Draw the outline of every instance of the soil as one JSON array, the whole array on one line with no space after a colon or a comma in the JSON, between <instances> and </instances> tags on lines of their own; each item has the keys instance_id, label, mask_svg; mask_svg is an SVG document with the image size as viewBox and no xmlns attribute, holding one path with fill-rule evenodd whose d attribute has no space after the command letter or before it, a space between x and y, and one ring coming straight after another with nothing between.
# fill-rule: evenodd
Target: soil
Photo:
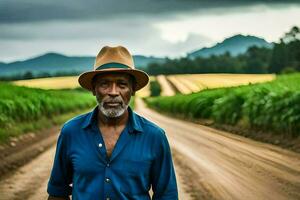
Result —
<instances>
[{"instance_id":1,"label":"soil","mask_svg":"<svg viewBox=\"0 0 300 200\"><path fill-rule=\"evenodd\" d=\"M282 148L292 150L292 151L300 153L300 134L298 134L299 136L297 137L290 135L283 134L277 133L258 130L247 128L240 126L223 125L219 124L211 124L212 127L232 133L236 134L262 142L268 143L282 147Z\"/></svg>"},{"instance_id":2,"label":"soil","mask_svg":"<svg viewBox=\"0 0 300 200\"><path fill-rule=\"evenodd\" d=\"M0 179L12 173L21 166L22 166L52 146L55 142L60 128L56 126L49 129L41 130L35 133L28 133L19 137L11 138L9 142L0 146Z\"/></svg>"},{"instance_id":3,"label":"soil","mask_svg":"<svg viewBox=\"0 0 300 200\"><path fill-rule=\"evenodd\" d=\"M266 143L260 142L234 134L198 124L165 116L158 113L145 107L140 100L136 100L136 104L137 111L147 118L159 125L165 130L170 144L173 149L175 163L178 167L183 169L179 174L183 172L183 185L189 187L188 191L194 199L244 199L248 200L283 199L300 199L300 154L283 148Z\"/></svg>"},{"instance_id":4,"label":"soil","mask_svg":"<svg viewBox=\"0 0 300 200\"><path fill-rule=\"evenodd\" d=\"M208 119L198 119L186 118L185 116L177 114L178 115L166 113L162 113L165 115L170 117L179 119L191 122L221 130L238 135L258 141L278 146L295 152L300 153L300 134L296 134L294 135L299 135L298 137L287 134L277 133L270 131L264 131L239 125L234 125L236 126L231 125L221 124L216 123L212 120Z\"/></svg>"}]
</instances>

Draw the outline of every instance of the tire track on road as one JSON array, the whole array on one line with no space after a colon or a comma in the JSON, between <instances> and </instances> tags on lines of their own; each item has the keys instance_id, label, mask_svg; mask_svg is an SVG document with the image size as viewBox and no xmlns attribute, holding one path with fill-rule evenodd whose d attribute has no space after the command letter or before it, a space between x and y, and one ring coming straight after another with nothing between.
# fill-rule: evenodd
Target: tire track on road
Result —
<instances>
[{"instance_id":1,"label":"tire track on road","mask_svg":"<svg viewBox=\"0 0 300 200\"><path fill-rule=\"evenodd\" d=\"M163 116L149 109L145 108L141 100L137 100L137 109L142 115L158 124L165 129L171 145L175 152L178 152L185 161L185 165L197 174L188 178L193 179L198 176L199 181L195 184L199 186L199 191L207 192L210 194L203 194L204 199L211 199L211 196L216 199L300 199L300 155L277 147L248 139L242 137L192 123ZM200 187L199 182L202 184Z\"/></svg>"},{"instance_id":2,"label":"tire track on road","mask_svg":"<svg viewBox=\"0 0 300 200\"><path fill-rule=\"evenodd\" d=\"M38 200L47 199L46 186L50 173L53 161L55 150L55 146L42 153L34 159L22 167L15 171L15 173L8 177L0 181L0 195L1 193L0 200L24 200L28 199L33 200Z\"/></svg>"}]
</instances>

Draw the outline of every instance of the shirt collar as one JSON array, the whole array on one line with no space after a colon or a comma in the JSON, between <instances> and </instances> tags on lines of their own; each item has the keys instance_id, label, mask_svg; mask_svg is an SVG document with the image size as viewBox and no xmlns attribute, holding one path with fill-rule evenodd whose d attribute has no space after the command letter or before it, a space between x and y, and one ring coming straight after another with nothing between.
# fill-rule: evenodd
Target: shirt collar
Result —
<instances>
[{"instance_id":1,"label":"shirt collar","mask_svg":"<svg viewBox=\"0 0 300 200\"><path fill-rule=\"evenodd\" d=\"M138 118L137 114L133 112L133 110L128 106L129 119L128 120L128 129L130 133L139 133L143 132L140 122L137 118ZM89 113L88 113L83 123L82 128L85 129L88 127L91 127L93 123L96 123L98 111L98 106L97 106Z\"/></svg>"},{"instance_id":2,"label":"shirt collar","mask_svg":"<svg viewBox=\"0 0 300 200\"><path fill-rule=\"evenodd\" d=\"M87 116L86 116L82 126L83 130L84 129L88 127L92 127L91 126L94 120L95 122L97 118L98 106L96 106L91 112L87 113Z\"/></svg>"},{"instance_id":3,"label":"shirt collar","mask_svg":"<svg viewBox=\"0 0 300 200\"><path fill-rule=\"evenodd\" d=\"M138 133L142 133L143 131L142 127L141 126L139 118L138 120L138 115L132 111L131 107L128 107L129 117L129 132L134 133L134 132Z\"/></svg>"}]
</instances>

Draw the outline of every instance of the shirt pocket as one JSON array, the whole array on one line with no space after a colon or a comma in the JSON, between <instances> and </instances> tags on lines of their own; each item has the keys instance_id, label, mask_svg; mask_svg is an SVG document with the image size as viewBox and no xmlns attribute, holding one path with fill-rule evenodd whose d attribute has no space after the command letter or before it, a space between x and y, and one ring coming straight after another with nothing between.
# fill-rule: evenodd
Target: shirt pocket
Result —
<instances>
[{"instance_id":1,"label":"shirt pocket","mask_svg":"<svg viewBox=\"0 0 300 200\"><path fill-rule=\"evenodd\" d=\"M149 160L138 160L140 161L134 160L123 160L122 163L121 167L124 174L128 174L130 176L137 177L141 177L139 178L145 177L145 178L149 176L150 172L151 165L151 161Z\"/></svg>"},{"instance_id":2,"label":"shirt pocket","mask_svg":"<svg viewBox=\"0 0 300 200\"><path fill-rule=\"evenodd\" d=\"M150 187L150 175L151 161L145 160L135 161L137 160L121 160L122 164L121 164L119 169L120 171L122 182L121 190L123 194L130 195L130 196L135 195L139 195L143 196L147 194Z\"/></svg>"}]
</instances>

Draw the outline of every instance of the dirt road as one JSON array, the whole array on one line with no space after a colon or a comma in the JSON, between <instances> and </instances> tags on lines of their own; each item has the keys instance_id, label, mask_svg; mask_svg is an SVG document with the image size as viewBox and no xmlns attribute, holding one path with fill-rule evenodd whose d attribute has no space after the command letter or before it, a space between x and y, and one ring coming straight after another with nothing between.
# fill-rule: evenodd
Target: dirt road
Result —
<instances>
[{"instance_id":1,"label":"dirt road","mask_svg":"<svg viewBox=\"0 0 300 200\"><path fill-rule=\"evenodd\" d=\"M175 154L175 159L186 172L185 181L184 185L188 185L195 199L247 199L251 200L268 199L277 200L286 199L290 200L295 199L300 199L300 155L295 153L290 152L274 146L254 141L235 135L230 134L210 128L180 120L172 119L161 115L144 107L141 100L137 100L137 111L158 124L165 129L172 147Z\"/></svg>"},{"instance_id":2,"label":"dirt road","mask_svg":"<svg viewBox=\"0 0 300 200\"><path fill-rule=\"evenodd\" d=\"M174 156L175 166L179 182L180 199L186 200L193 199L240 199L244 200L275 199L300 199L300 155L269 145L250 140L234 135L219 131L199 125L166 117L159 114L144 107L141 100L137 99L137 112L152 120L165 129L171 145ZM54 146L48 150L10 176L0 182L0 200L26 200L24 199L37 200L46 199L47 195L45 189L52 164L55 148Z\"/></svg>"},{"instance_id":3,"label":"dirt road","mask_svg":"<svg viewBox=\"0 0 300 200\"><path fill-rule=\"evenodd\" d=\"M55 145L50 148L31 161L25 165L14 172L14 173L0 181L0 200L40 200L47 199L46 187L50 171L52 166L55 150ZM54 134L53 137L57 137Z\"/></svg>"}]
</instances>

